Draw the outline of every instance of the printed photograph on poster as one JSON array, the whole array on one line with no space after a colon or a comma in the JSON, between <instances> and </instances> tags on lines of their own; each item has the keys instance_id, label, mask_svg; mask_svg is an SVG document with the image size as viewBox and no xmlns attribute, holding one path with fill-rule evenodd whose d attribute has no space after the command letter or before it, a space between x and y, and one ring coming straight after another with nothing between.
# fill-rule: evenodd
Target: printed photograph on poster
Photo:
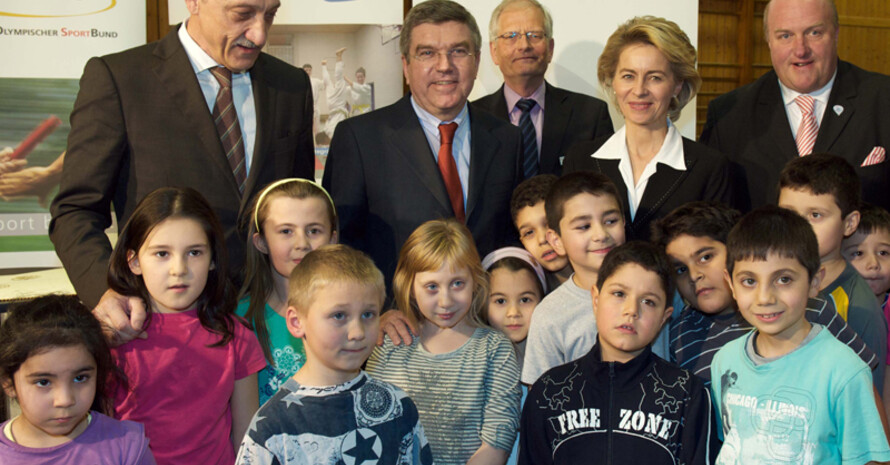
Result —
<instances>
[{"instance_id":1,"label":"printed photograph on poster","mask_svg":"<svg viewBox=\"0 0 890 465\"><path fill-rule=\"evenodd\" d=\"M398 41L401 25L351 24L309 25L276 25L272 26L269 39L264 51L306 71L310 76L315 107L313 130L316 147L316 178L321 178L330 140L338 123L343 120L394 103L402 96L402 75Z\"/></svg>"},{"instance_id":2,"label":"printed photograph on poster","mask_svg":"<svg viewBox=\"0 0 890 465\"><path fill-rule=\"evenodd\" d=\"M54 266L53 247L47 235L49 220L48 206L58 188L69 128L68 119L78 88L78 79L0 79L0 213L0 253L50 252L50 259L29 262L34 266Z\"/></svg>"}]
</instances>

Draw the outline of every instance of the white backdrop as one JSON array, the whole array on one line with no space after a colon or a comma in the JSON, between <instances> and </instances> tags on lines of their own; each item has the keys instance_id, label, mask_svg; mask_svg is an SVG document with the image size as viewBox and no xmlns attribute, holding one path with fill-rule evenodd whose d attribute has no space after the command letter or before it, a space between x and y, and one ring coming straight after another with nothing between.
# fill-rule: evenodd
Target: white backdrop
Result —
<instances>
[{"instance_id":1,"label":"white backdrop","mask_svg":"<svg viewBox=\"0 0 890 465\"><path fill-rule=\"evenodd\" d=\"M403 18L402 9L402 0L281 0L281 5L275 19L275 24L401 24ZM176 24L185 19L188 15L184 0L168 0L169 23Z\"/></svg>"}]
</instances>

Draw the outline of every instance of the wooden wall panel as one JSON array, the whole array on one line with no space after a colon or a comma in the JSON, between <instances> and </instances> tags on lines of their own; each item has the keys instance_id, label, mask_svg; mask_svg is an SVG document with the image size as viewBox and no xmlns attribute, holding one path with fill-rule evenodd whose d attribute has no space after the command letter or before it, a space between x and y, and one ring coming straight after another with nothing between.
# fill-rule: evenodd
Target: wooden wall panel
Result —
<instances>
[{"instance_id":1,"label":"wooden wall panel","mask_svg":"<svg viewBox=\"0 0 890 465\"><path fill-rule=\"evenodd\" d=\"M698 45L699 69L704 81L697 104L697 128L699 134L705 121L707 106L712 99L737 87L751 82L771 69L770 53L762 31L763 10L768 0L699 0L699 40ZM836 0L840 25L838 53L841 58L863 68L890 75L890 0Z\"/></svg>"}]
</instances>

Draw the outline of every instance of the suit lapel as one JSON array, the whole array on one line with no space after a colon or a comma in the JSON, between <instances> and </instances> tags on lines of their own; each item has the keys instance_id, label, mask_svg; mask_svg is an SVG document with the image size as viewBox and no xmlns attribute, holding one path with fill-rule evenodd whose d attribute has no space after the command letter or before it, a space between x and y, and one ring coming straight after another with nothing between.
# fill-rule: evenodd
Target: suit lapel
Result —
<instances>
[{"instance_id":1,"label":"suit lapel","mask_svg":"<svg viewBox=\"0 0 890 465\"><path fill-rule=\"evenodd\" d=\"M494 104L494 107L491 108L491 112L500 119L509 123L510 122L509 113L505 96L504 91L504 85L502 85L495 95L496 97Z\"/></svg>"},{"instance_id":2,"label":"suit lapel","mask_svg":"<svg viewBox=\"0 0 890 465\"><path fill-rule=\"evenodd\" d=\"M786 161L797 157L798 151L790 127L779 87L777 77L768 80L758 98L758 104L762 109L755 114L768 116L754 122L757 128L756 134L769 134L769 137L762 139L761 153L770 158L780 156Z\"/></svg>"},{"instance_id":3,"label":"suit lapel","mask_svg":"<svg viewBox=\"0 0 890 465\"><path fill-rule=\"evenodd\" d=\"M256 116L256 131L253 155L251 161L251 167L245 185L245 189L241 201L241 212L250 200L249 192L254 192L257 186L257 180L262 170L260 169L266 162L270 144L273 139L273 129L275 125L272 121L277 100L277 92L273 87L266 84L265 79L265 69L263 65L264 58L262 54L252 69L251 67L250 73Z\"/></svg>"},{"instance_id":4,"label":"suit lapel","mask_svg":"<svg viewBox=\"0 0 890 465\"><path fill-rule=\"evenodd\" d=\"M561 145L568 123L572 116L572 108L567 103L567 94L554 88L549 83L545 83L545 110L542 137L540 164L542 173L553 172L555 167L559 165L558 158L562 149Z\"/></svg>"},{"instance_id":5,"label":"suit lapel","mask_svg":"<svg viewBox=\"0 0 890 465\"><path fill-rule=\"evenodd\" d=\"M616 159L603 159L592 157L597 167L597 171L603 174L613 181L618 194L624 217L629 219L630 215L629 212L627 188L622 180L622 176L619 167L620 160ZM631 226L628 223L627 227Z\"/></svg>"},{"instance_id":6,"label":"suit lapel","mask_svg":"<svg viewBox=\"0 0 890 465\"><path fill-rule=\"evenodd\" d=\"M633 224L634 231L649 219L679 187L686 178L696 161L695 157L684 147L684 159L686 167L685 171L677 170L661 162L656 165L656 171L649 180L636 212Z\"/></svg>"},{"instance_id":7,"label":"suit lapel","mask_svg":"<svg viewBox=\"0 0 890 465\"><path fill-rule=\"evenodd\" d=\"M847 64L839 61L836 79L829 97L827 107L823 115L822 122L814 146L814 152L827 152L831 150L833 145L840 135L856 110L854 103L857 93L857 83L854 76L848 72ZM840 106L842 111L839 116L834 110L834 106Z\"/></svg>"},{"instance_id":8,"label":"suit lapel","mask_svg":"<svg viewBox=\"0 0 890 465\"><path fill-rule=\"evenodd\" d=\"M238 191L234 176L222 149L222 145L213 122L203 94L188 57L179 39L177 25L157 45L153 53L162 60L151 69L170 95L173 102L177 102L185 121L203 145L209 162L214 164L224 172L228 174L226 182L234 192Z\"/></svg>"},{"instance_id":9,"label":"suit lapel","mask_svg":"<svg viewBox=\"0 0 890 465\"><path fill-rule=\"evenodd\" d=\"M495 155L499 150L500 142L495 135L491 133L491 128L474 119L472 108L469 113L471 127L470 136L471 141L470 156L470 164L467 199L466 216L468 223L476 205L482 196L489 170Z\"/></svg>"},{"instance_id":10,"label":"suit lapel","mask_svg":"<svg viewBox=\"0 0 890 465\"><path fill-rule=\"evenodd\" d=\"M395 112L399 117L393 120L386 130L391 133L387 135L396 149L396 152L406 166L417 176L446 211L452 212L452 208L446 188L427 139L411 103L410 104L410 95L403 97L398 104L402 107L400 111Z\"/></svg>"}]
</instances>

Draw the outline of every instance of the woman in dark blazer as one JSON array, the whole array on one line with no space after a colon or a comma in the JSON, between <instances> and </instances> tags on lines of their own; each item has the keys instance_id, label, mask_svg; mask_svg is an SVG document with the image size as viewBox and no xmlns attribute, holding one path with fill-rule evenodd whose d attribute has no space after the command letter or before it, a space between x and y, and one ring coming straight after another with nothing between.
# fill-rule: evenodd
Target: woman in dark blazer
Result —
<instances>
[{"instance_id":1,"label":"woman in dark blazer","mask_svg":"<svg viewBox=\"0 0 890 465\"><path fill-rule=\"evenodd\" d=\"M695 68L695 50L685 33L673 22L660 18L645 16L634 18L619 27L610 37L598 62L598 80L625 119L625 125L612 136L579 143L570 148L564 161L563 174L583 170L598 171L610 177L623 197L628 239L649 240L651 223L686 202L698 200L714 200L732 204L733 198L729 164L723 155L706 146L682 137L672 122L678 118L682 109L695 95L701 84L701 78Z\"/></svg>"}]
</instances>

